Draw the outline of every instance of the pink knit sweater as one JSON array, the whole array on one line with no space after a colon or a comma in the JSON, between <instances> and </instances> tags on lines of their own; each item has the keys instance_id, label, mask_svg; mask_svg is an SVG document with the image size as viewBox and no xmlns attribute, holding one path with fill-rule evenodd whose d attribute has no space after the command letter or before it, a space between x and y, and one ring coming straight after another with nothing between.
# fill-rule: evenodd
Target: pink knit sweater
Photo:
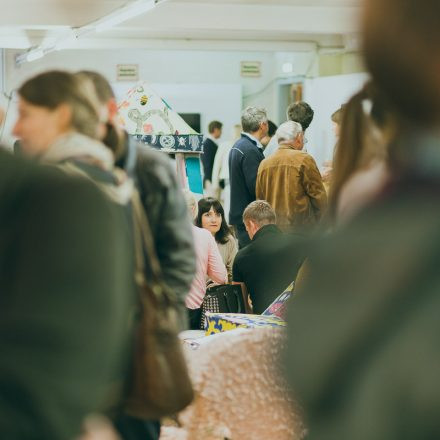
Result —
<instances>
[{"instance_id":1,"label":"pink knit sweater","mask_svg":"<svg viewBox=\"0 0 440 440\"><path fill-rule=\"evenodd\" d=\"M207 277L216 283L223 284L227 282L227 272L216 243L211 233L208 230L192 226L196 257L196 274L189 293L186 298L186 306L191 309L196 309L200 307L206 292L206 285Z\"/></svg>"}]
</instances>

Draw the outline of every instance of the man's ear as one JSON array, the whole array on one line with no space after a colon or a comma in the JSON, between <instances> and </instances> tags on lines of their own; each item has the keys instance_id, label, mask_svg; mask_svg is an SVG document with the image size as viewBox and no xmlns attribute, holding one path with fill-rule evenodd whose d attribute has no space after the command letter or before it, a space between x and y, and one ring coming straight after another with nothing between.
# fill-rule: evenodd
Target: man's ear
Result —
<instances>
[{"instance_id":1,"label":"man's ear","mask_svg":"<svg viewBox=\"0 0 440 440\"><path fill-rule=\"evenodd\" d=\"M258 230L258 224L252 220L249 220L250 226L254 232L255 231Z\"/></svg>"}]
</instances>

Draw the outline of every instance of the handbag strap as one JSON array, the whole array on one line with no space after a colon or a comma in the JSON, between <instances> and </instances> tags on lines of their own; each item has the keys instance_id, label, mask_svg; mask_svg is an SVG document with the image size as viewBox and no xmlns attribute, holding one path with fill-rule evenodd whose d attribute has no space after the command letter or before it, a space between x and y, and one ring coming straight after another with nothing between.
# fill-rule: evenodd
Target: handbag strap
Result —
<instances>
[{"instance_id":1,"label":"handbag strap","mask_svg":"<svg viewBox=\"0 0 440 440\"><path fill-rule=\"evenodd\" d=\"M177 298L173 291L165 286L160 265L155 248L150 225L139 196L138 190L134 188L132 196L132 206L134 230L134 242L136 270L135 274L136 282L140 286L148 283L145 276L146 268L145 256L147 257L150 265L151 278L151 290L159 301L167 300L170 303L177 303Z\"/></svg>"}]
</instances>

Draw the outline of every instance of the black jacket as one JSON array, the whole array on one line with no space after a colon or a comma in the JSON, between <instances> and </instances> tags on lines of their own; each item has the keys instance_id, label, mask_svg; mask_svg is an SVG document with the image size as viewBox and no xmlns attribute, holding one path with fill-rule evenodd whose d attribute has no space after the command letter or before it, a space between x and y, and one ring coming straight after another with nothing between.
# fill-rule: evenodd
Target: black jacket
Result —
<instances>
[{"instance_id":1,"label":"black jacket","mask_svg":"<svg viewBox=\"0 0 440 440\"><path fill-rule=\"evenodd\" d=\"M284 290L295 278L303 260L302 253L302 237L298 235L291 235L283 234L274 224L263 226L255 235L251 243L237 253L233 266L233 282L243 282L246 286L252 301L254 314L261 314Z\"/></svg>"},{"instance_id":2,"label":"black jacket","mask_svg":"<svg viewBox=\"0 0 440 440\"><path fill-rule=\"evenodd\" d=\"M204 183L207 179L212 182L212 177L213 167L214 161L218 146L211 138L205 138L203 145L203 153L201 156L201 160L203 165L204 179Z\"/></svg>"},{"instance_id":3,"label":"black jacket","mask_svg":"<svg viewBox=\"0 0 440 440\"><path fill-rule=\"evenodd\" d=\"M255 188L256 190L256 182L259 164L264 158L263 151L257 147L256 143L247 136L242 134L242 137L235 143L230 152L229 157L229 169L231 193L231 199L229 221L231 225L238 225L243 223L242 218L243 212L247 205L256 199Z\"/></svg>"}]
</instances>

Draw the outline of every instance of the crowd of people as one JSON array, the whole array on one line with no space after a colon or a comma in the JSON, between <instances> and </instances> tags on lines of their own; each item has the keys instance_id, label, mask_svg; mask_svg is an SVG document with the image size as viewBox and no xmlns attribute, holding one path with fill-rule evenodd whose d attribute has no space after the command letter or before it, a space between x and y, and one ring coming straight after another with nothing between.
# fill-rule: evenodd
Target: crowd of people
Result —
<instances>
[{"instance_id":1,"label":"crowd of people","mask_svg":"<svg viewBox=\"0 0 440 440\"><path fill-rule=\"evenodd\" d=\"M313 121L314 111L306 102L294 102L286 110L286 120L276 127L262 107L245 107L231 142L217 144L224 126L218 121L211 121L201 157L205 195L198 199L187 189L181 189L167 155L139 144L118 125L116 98L106 78L93 71L68 72L55 70L33 76L18 88L18 116L12 133L18 138L14 154L0 150L0 354L0 433L5 439L97 439L158 440L161 421L131 412L128 402L134 359L150 355L139 351L137 327L145 304L139 296L139 233L135 205L139 199L163 280L173 293L179 329L202 329L204 300L217 285L239 285L248 311L259 315L293 282L294 290L289 301L283 367L292 399L299 404L306 429L297 434L312 439L430 439L439 438L438 335L439 278L437 269L440 150L439 28L440 2L429 0L365 0L362 29L365 58L371 77L364 87L332 115L338 138L332 162L320 169L305 147L305 132ZM146 250L141 248L142 282L154 284L158 269ZM165 352L171 342L163 335L154 349ZM153 296L159 305L163 291L152 288ZM90 422L90 415L101 414L97 423Z\"/></svg>"}]
</instances>

